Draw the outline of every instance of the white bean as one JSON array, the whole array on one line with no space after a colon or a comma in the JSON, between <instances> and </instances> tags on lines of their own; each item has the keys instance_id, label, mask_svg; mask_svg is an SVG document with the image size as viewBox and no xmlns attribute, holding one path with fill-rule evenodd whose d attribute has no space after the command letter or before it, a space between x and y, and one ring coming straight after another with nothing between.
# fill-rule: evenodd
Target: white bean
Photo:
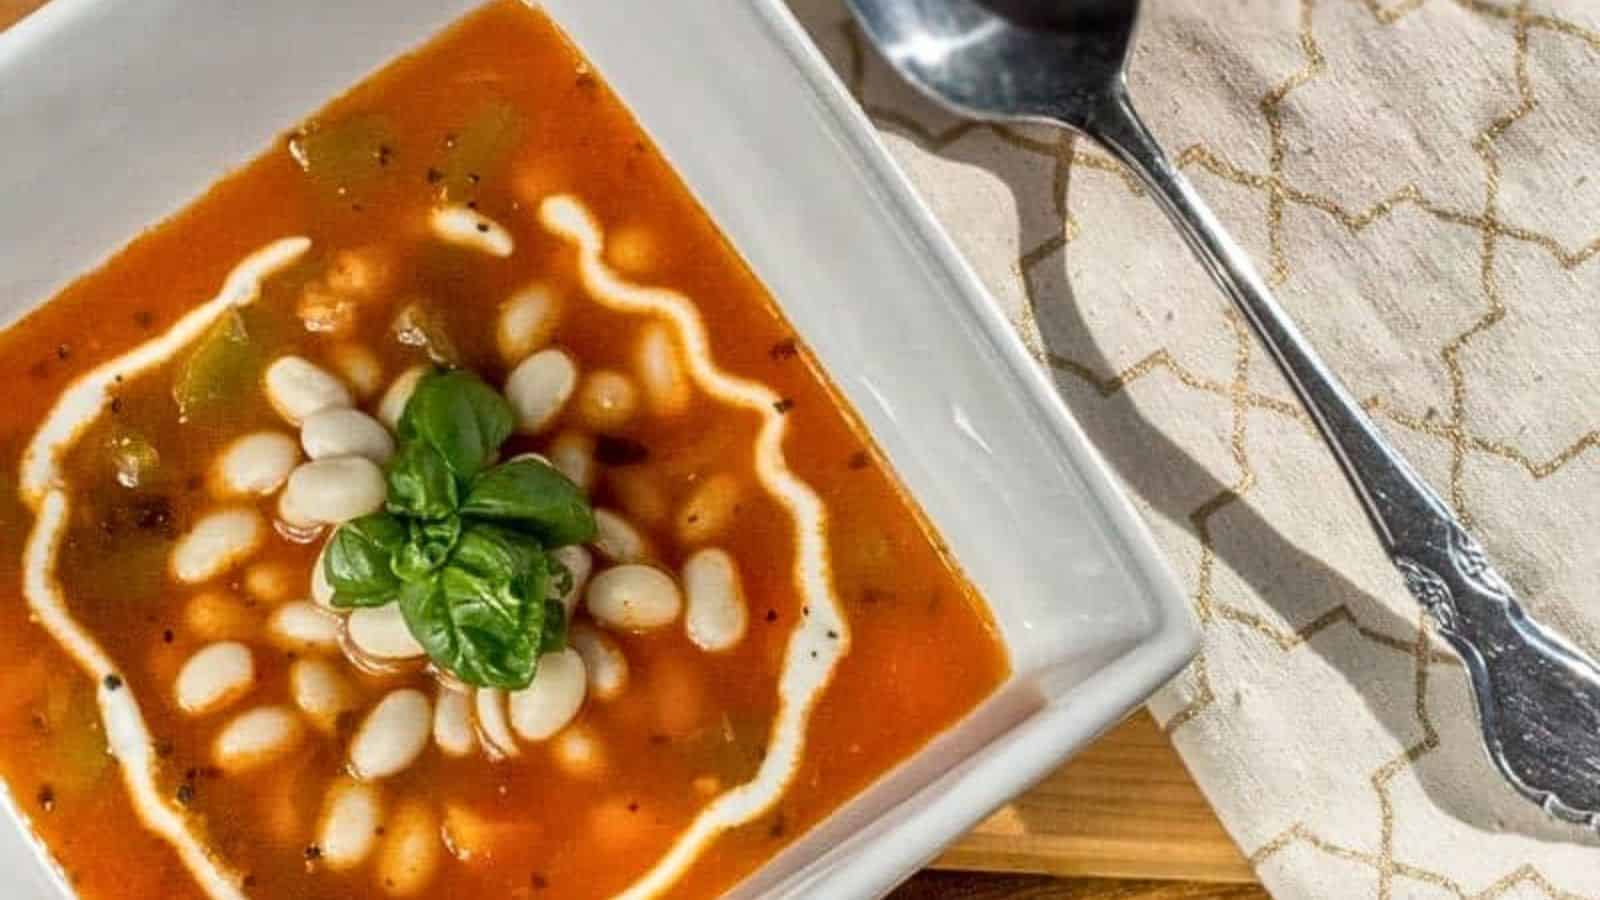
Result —
<instances>
[{"instance_id":1,"label":"white bean","mask_svg":"<svg viewBox=\"0 0 1600 900\"><path fill-rule=\"evenodd\" d=\"M390 603L383 606L358 608L349 615L345 623L349 638L359 651L378 660L400 660L420 658L426 652L411 633L397 603Z\"/></svg>"},{"instance_id":2,"label":"white bean","mask_svg":"<svg viewBox=\"0 0 1600 900\"><path fill-rule=\"evenodd\" d=\"M660 477L648 468L633 466L624 466L608 470L606 479L608 487L623 511L635 521L653 527L666 519L669 511L669 501Z\"/></svg>"},{"instance_id":3,"label":"white bean","mask_svg":"<svg viewBox=\"0 0 1600 900\"><path fill-rule=\"evenodd\" d=\"M236 701L247 693L255 681L255 672L252 654L244 644L232 641L209 644L190 657L179 672L174 685L178 707L190 715L201 715L216 711Z\"/></svg>"},{"instance_id":4,"label":"white bean","mask_svg":"<svg viewBox=\"0 0 1600 900\"><path fill-rule=\"evenodd\" d=\"M577 382L578 370L573 358L561 349L547 349L534 354L516 366L507 377L504 392L515 414L519 430L528 434L538 434L547 428L561 411L572 394Z\"/></svg>"},{"instance_id":5,"label":"white bean","mask_svg":"<svg viewBox=\"0 0 1600 900\"><path fill-rule=\"evenodd\" d=\"M518 292L500 305L496 336L499 350L504 361L514 366L547 344L553 336L560 315L560 305L553 291L546 286L536 284Z\"/></svg>"},{"instance_id":6,"label":"white bean","mask_svg":"<svg viewBox=\"0 0 1600 900\"><path fill-rule=\"evenodd\" d=\"M267 398L276 411L293 425L298 425L308 416L331 407L350 407L353 403L353 396L343 382L322 368L299 356L285 355L268 366L263 376Z\"/></svg>"},{"instance_id":7,"label":"white bean","mask_svg":"<svg viewBox=\"0 0 1600 900\"><path fill-rule=\"evenodd\" d=\"M466 692L441 686L434 706L433 734L435 742L445 754L452 756L466 756L476 749L477 742L474 730L471 702Z\"/></svg>"},{"instance_id":8,"label":"white bean","mask_svg":"<svg viewBox=\"0 0 1600 900\"><path fill-rule=\"evenodd\" d=\"M247 592L256 599L271 603L281 602L296 592L296 580L298 576L285 562L258 562L249 566L244 573L244 585Z\"/></svg>"},{"instance_id":9,"label":"white bean","mask_svg":"<svg viewBox=\"0 0 1600 900\"><path fill-rule=\"evenodd\" d=\"M567 728L556 737L552 746L553 755L557 764L568 774L575 777L593 778L601 774L605 767L605 756L602 744L594 734L581 725L574 725Z\"/></svg>"},{"instance_id":10,"label":"white bean","mask_svg":"<svg viewBox=\"0 0 1600 900\"><path fill-rule=\"evenodd\" d=\"M674 339L666 323L657 322L645 327L641 335L636 350L636 365L645 396L655 415L670 417L683 413L691 403L691 384L680 360Z\"/></svg>"},{"instance_id":11,"label":"white bean","mask_svg":"<svg viewBox=\"0 0 1600 900\"><path fill-rule=\"evenodd\" d=\"M430 216L430 227L436 237L445 242L454 244L498 257L509 257L514 251L514 240L506 229L493 220L475 210L463 205L452 205L435 209Z\"/></svg>"},{"instance_id":12,"label":"white bean","mask_svg":"<svg viewBox=\"0 0 1600 900\"><path fill-rule=\"evenodd\" d=\"M551 551L551 556L566 568L572 579L571 587L560 598L565 610L567 620L570 621L593 569L593 558L589 551L579 545L568 545Z\"/></svg>"},{"instance_id":13,"label":"white bean","mask_svg":"<svg viewBox=\"0 0 1600 900\"><path fill-rule=\"evenodd\" d=\"M297 659L290 667L288 675L291 696L295 704L318 730L331 734L337 727L340 715L353 711L360 699L352 683L333 663L323 659Z\"/></svg>"},{"instance_id":14,"label":"white bean","mask_svg":"<svg viewBox=\"0 0 1600 900\"><path fill-rule=\"evenodd\" d=\"M395 269L393 252L380 245L372 245L341 250L333 256L325 276L329 289L361 299L370 299L387 290L392 283Z\"/></svg>"},{"instance_id":15,"label":"white bean","mask_svg":"<svg viewBox=\"0 0 1600 900\"><path fill-rule=\"evenodd\" d=\"M612 229L606 240L605 256L612 265L623 271L638 274L650 268L658 254L658 243L654 234L648 227L638 224L629 224Z\"/></svg>"},{"instance_id":16,"label":"white bean","mask_svg":"<svg viewBox=\"0 0 1600 900\"><path fill-rule=\"evenodd\" d=\"M219 591L209 590L197 594L187 602L184 612L184 624L191 634L204 641L241 640L253 640L259 635L261 624L259 616L238 598L230 594Z\"/></svg>"},{"instance_id":17,"label":"white bean","mask_svg":"<svg viewBox=\"0 0 1600 900\"><path fill-rule=\"evenodd\" d=\"M439 820L430 804L417 798L405 802L390 816L376 862L377 882L391 895L406 896L417 894L426 888L438 869L442 845Z\"/></svg>"},{"instance_id":18,"label":"white bean","mask_svg":"<svg viewBox=\"0 0 1600 900\"><path fill-rule=\"evenodd\" d=\"M278 506L279 516L292 526L335 525L382 509L388 488L382 470L372 460L357 456L342 456L308 462L298 466L290 476Z\"/></svg>"},{"instance_id":19,"label":"white bean","mask_svg":"<svg viewBox=\"0 0 1600 900\"><path fill-rule=\"evenodd\" d=\"M266 531L263 519L255 509L247 507L230 507L207 513L176 544L171 555L171 571L178 580L189 583L204 582L221 574L240 562L258 548L264 539Z\"/></svg>"},{"instance_id":20,"label":"white bean","mask_svg":"<svg viewBox=\"0 0 1600 900\"><path fill-rule=\"evenodd\" d=\"M213 747L213 757L216 764L227 774L237 774L258 768L279 759L294 749L304 736L304 727L293 711L281 706L270 706L253 709L237 716L218 734Z\"/></svg>"},{"instance_id":21,"label":"white bean","mask_svg":"<svg viewBox=\"0 0 1600 900\"><path fill-rule=\"evenodd\" d=\"M308 417L302 425L301 442L307 456L313 460L344 456L363 457L381 465L387 462L395 450L394 440L390 433L378 420L357 409L344 408L325 410Z\"/></svg>"},{"instance_id":22,"label":"white bean","mask_svg":"<svg viewBox=\"0 0 1600 900\"><path fill-rule=\"evenodd\" d=\"M638 391L633 382L627 375L613 370L596 370L586 375L579 386L575 401L577 411L582 420L593 429L604 432L620 429L632 419L638 408Z\"/></svg>"},{"instance_id":23,"label":"white bean","mask_svg":"<svg viewBox=\"0 0 1600 900\"><path fill-rule=\"evenodd\" d=\"M479 736L486 752L493 759L519 756L519 750L508 723L506 712L506 693L499 688L480 688L475 691L475 709Z\"/></svg>"},{"instance_id":24,"label":"white bean","mask_svg":"<svg viewBox=\"0 0 1600 900\"><path fill-rule=\"evenodd\" d=\"M372 851L382 830L382 800L380 791L376 786L341 777L329 788L317 832L317 841L321 864L332 871L348 870L362 863Z\"/></svg>"},{"instance_id":25,"label":"white bean","mask_svg":"<svg viewBox=\"0 0 1600 900\"><path fill-rule=\"evenodd\" d=\"M380 358L369 348L361 344L345 343L334 347L331 352L332 361L342 377L353 387L357 396L365 399L376 395L382 388L383 367Z\"/></svg>"},{"instance_id":26,"label":"white bean","mask_svg":"<svg viewBox=\"0 0 1600 900\"><path fill-rule=\"evenodd\" d=\"M588 682L588 692L600 700L614 699L626 688L629 676L629 666L626 658L619 646L608 636L588 625L576 624L569 630L569 643L582 659Z\"/></svg>"},{"instance_id":27,"label":"white bean","mask_svg":"<svg viewBox=\"0 0 1600 900\"><path fill-rule=\"evenodd\" d=\"M711 652L718 652L733 648L742 638L748 626L748 611L735 561L727 552L718 548L706 548L693 553L683 565L683 580L687 601L685 625L688 638L701 649Z\"/></svg>"},{"instance_id":28,"label":"white bean","mask_svg":"<svg viewBox=\"0 0 1600 900\"><path fill-rule=\"evenodd\" d=\"M634 563L648 559L652 555L648 540L621 515L609 509L597 508L594 512L596 523L596 535L591 544L603 556L617 563Z\"/></svg>"},{"instance_id":29,"label":"white bean","mask_svg":"<svg viewBox=\"0 0 1600 900\"><path fill-rule=\"evenodd\" d=\"M724 532L732 521L740 498L741 490L738 478L726 473L719 473L701 482L690 494L678 512L676 518L676 531L681 542L691 545L713 540Z\"/></svg>"},{"instance_id":30,"label":"white bean","mask_svg":"<svg viewBox=\"0 0 1600 900\"><path fill-rule=\"evenodd\" d=\"M559 433L550 444L550 464L580 488L587 492L593 487L595 466L594 461L595 441L589 434L568 429Z\"/></svg>"},{"instance_id":31,"label":"white bean","mask_svg":"<svg viewBox=\"0 0 1600 900\"><path fill-rule=\"evenodd\" d=\"M401 373L390 385L379 402L378 419L392 431L397 430L399 422L411 397L420 381L430 370L427 365L417 365Z\"/></svg>"},{"instance_id":32,"label":"white bean","mask_svg":"<svg viewBox=\"0 0 1600 900\"><path fill-rule=\"evenodd\" d=\"M530 741L545 741L566 726L581 708L585 694L587 677L582 658L570 647L557 652L544 654L540 659L535 679L527 689L509 694L508 711L512 727L521 738Z\"/></svg>"},{"instance_id":33,"label":"white bean","mask_svg":"<svg viewBox=\"0 0 1600 900\"><path fill-rule=\"evenodd\" d=\"M427 697L415 689L401 689L389 693L368 715L353 739L349 753L352 774L363 780L377 780L397 774L410 766L420 755L425 748L431 732L432 710Z\"/></svg>"},{"instance_id":34,"label":"white bean","mask_svg":"<svg viewBox=\"0 0 1600 900\"><path fill-rule=\"evenodd\" d=\"M231 442L218 457L212 470L210 481L213 492L219 496L262 495L270 494L282 485L300 458L299 448L291 437L280 432L262 431L246 435Z\"/></svg>"},{"instance_id":35,"label":"white bean","mask_svg":"<svg viewBox=\"0 0 1600 900\"><path fill-rule=\"evenodd\" d=\"M334 591L326 576L325 563L328 546L325 542L314 561L311 574L311 592L312 600L319 606L326 609L333 609L333 599Z\"/></svg>"},{"instance_id":36,"label":"white bean","mask_svg":"<svg viewBox=\"0 0 1600 900\"><path fill-rule=\"evenodd\" d=\"M293 601L277 608L268 619L268 630L274 644L285 650L296 652L329 652L337 650L340 623L337 617L324 611L311 602Z\"/></svg>"},{"instance_id":37,"label":"white bean","mask_svg":"<svg viewBox=\"0 0 1600 900\"><path fill-rule=\"evenodd\" d=\"M646 631L663 627L676 620L682 608L682 595L672 576L653 566L638 564L624 564L601 571L592 578L585 594L585 607L598 623L613 630Z\"/></svg>"}]
</instances>

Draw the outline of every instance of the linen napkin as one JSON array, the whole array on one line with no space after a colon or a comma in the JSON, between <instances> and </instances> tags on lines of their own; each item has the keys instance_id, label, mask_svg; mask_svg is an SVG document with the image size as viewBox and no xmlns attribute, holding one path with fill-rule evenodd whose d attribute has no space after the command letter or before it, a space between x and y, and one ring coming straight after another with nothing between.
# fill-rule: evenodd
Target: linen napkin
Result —
<instances>
[{"instance_id":1,"label":"linen napkin","mask_svg":"<svg viewBox=\"0 0 1600 900\"><path fill-rule=\"evenodd\" d=\"M1333 461L1262 350L1135 181L1091 144L1048 129L977 126L945 115L900 83L857 34L837 0L790 2L1127 486L1189 589L1204 634L1201 658L1154 698L1151 708L1264 883L1279 898L1600 898L1600 847L1592 834L1553 822L1504 784L1484 754L1461 665L1434 636L1375 540ZM1132 95L1157 135L1274 285L1278 297L1401 449L1469 522L1533 613L1595 654L1600 644L1600 288L1600 1L1570 0L1151 0L1130 74Z\"/></svg>"}]
</instances>

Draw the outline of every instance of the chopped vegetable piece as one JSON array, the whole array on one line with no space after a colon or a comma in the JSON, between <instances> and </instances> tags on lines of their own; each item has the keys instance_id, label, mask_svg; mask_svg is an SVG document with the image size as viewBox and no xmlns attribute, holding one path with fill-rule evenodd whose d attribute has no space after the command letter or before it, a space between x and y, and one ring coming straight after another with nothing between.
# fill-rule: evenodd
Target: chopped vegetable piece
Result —
<instances>
[{"instance_id":1,"label":"chopped vegetable piece","mask_svg":"<svg viewBox=\"0 0 1600 900\"><path fill-rule=\"evenodd\" d=\"M260 349L252 339L242 312L231 308L215 322L198 341L182 365L174 383L173 392L182 422L194 420L229 404L223 401L234 400L253 387L262 363Z\"/></svg>"},{"instance_id":2,"label":"chopped vegetable piece","mask_svg":"<svg viewBox=\"0 0 1600 900\"><path fill-rule=\"evenodd\" d=\"M401 344L422 349L435 364L443 366L457 366L460 362L460 355L439 317L425 301L415 300L406 304L395 318L392 329L396 339Z\"/></svg>"},{"instance_id":3,"label":"chopped vegetable piece","mask_svg":"<svg viewBox=\"0 0 1600 900\"><path fill-rule=\"evenodd\" d=\"M439 173L438 185L442 199L452 202L462 202L474 196L481 181L498 170L521 135L523 120L521 115L511 104L498 100L485 103L477 109L462 128L446 140L446 157L435 170Z\"/></svg>"},{"instance_id":4,"label":"chopped vegetable piece","mask_svg":"<svg viewBox=\"0 0 1600 900\"><path fill-rule=\"evenodd\" d=\"M392 157L395 140L387 118L376 114L362 114L332 122L311 121L289 140L289 151L302 170L318 187L338 196L345 196L367 185L385 171Z\"/></svg>"},{"instance_id":5,"label":"chopped vegetable piece","mask_svg":"<svg viewBox=\"0 0 1600 900\"><path fill-rule=\"evenodd\" d=\"M110 460L117 482L125 488L134 489L146 484L155 476L160 464L160 454L151 442L141 433L129 430L116 433L108 441Z\"/></svg>"}]
</instances>

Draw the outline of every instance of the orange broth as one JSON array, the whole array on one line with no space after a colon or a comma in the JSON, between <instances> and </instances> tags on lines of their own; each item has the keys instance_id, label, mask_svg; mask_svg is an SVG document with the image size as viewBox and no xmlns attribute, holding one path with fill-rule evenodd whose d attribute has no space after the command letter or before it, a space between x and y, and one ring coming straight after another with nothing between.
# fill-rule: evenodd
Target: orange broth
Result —
<instances>
[{"instance_id":1,"label":"orange broth","mask_svg":"<svg viewBox=\"0 0 1600 900\"><path fill-rule=\"evenodd\" d=\"M376 115L384 124L370 171L333 191L302 170L284 139L0 336L0 380L14 387L0 413L0 461L9 472L57 396L74 378L166 330L182 314L214 296L227 273L248 253L284 235L310 236L314 250L270 281L245 320L262 352L324 361L339 342L372 347L387 380L424 357L393 339L389 325L401 306L422 297L465 365L498 386L508 370L494 343L498 304L531 281L543 282L563 304L554 340L588 370L629 371L642 320L585 298L572 248L538 226L533 208L553 191L580 197L612 239L612 263L638 283L667 286L693 299L708 328L715 363L784 397L787 463L824 501L833 587L849 621L850 647L813 711L801 769L773 810L716 840L671 892L697 898L721 893L978 704L1009 671L989 616L766 293L623 107L542 12L499 0L366 80L312 118L309 132ZM604 746L604 777L573 778L536 751L505 762L446 757L430 746L414 766L384 783L385 797L468 811L497 830L486 851L442 856L422 896L603 898L646 872L714 793L754 774L776 709L775 680L800 609L793 520L756 483L751 446L760 417L697 393L687 414L638 417L605 436L594 504L626 510L674 572L690 549L674 536L672 512L703 479L725 472L744 487L720 545L738 561L749 609L748 634L731 652L700 653L679 629L616 636L630 663L630 688L614 701L587 700L577 719ZM389 897L369 867L336 873L321 865L311 839L326 786L344 770L349 723L264 770L223 778L208 758L218 721L183 715L171 699L175 671L206 640L185 616L195 594L216 591L245 624L263 620L275 603L249 595L240 568L201 588L174 583L165 564L174 542L209 505L204 473L221 447L244 432L284 425L257 390L229 400L221 411L180 422L172 396L183 357L118 387L115 403L64 459L77 491L58 570L71 613L103 644L138 697L161 759L160 786L256 897ZM31 617L21 589L20 551L33 519L9 477L0 482L0 769L16 801L85 899L201 896L173 850L140 823L105 746L91 683ZM378 249L387 286L357 309L349 331L335 336L301 327L303 294L341 252ZM518 252L503 260L430 241L421 222L445 189L511 230ZM514 141L463 184L448 164L453 143L483 109L514 109ZM157 471L133 490L117 482L107 448L131 433L159 451ZM246 704L288 703L283 672L295 656L256 641L257 682ZM250 564L283 563L302 598L316 547L272 536ZM425 673L357 679L367 707L386 691L429 679ZM546 449L549 436L516 438L511 450Z\"/></svg>"}]
</instances>

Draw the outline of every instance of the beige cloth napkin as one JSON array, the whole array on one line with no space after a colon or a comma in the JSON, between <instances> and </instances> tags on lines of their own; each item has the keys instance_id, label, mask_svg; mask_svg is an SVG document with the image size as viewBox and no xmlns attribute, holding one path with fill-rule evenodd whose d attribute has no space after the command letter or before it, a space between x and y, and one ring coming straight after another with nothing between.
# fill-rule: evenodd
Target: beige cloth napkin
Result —
<instances>
[{"instance_id":1,"label":"beige cloth napkin","mask_svg":"<svg viewBox=\"0 0 1600 900\"><path fill-rule=\"evenodd\" d=\"M1280 898L1600 898L1600 843L1582 831L1553 823L1504 785L1484 756L1460 665L1430 633L1286 385L1147 197L1097 149L1048 130L981 127L950 118L910 92L864 46L836 0L793 0L796 10L1129 488L1187 586L1204 635L1202 656L1150 705L1266 885ZM1131 76L1133 96L1158 135L1274 285L1278 296L1399 446L1467 518L1533 611L1595 653L1600 641L1600 258L1600 0L1150 0Z\"/></svg>"}]
</instances>

